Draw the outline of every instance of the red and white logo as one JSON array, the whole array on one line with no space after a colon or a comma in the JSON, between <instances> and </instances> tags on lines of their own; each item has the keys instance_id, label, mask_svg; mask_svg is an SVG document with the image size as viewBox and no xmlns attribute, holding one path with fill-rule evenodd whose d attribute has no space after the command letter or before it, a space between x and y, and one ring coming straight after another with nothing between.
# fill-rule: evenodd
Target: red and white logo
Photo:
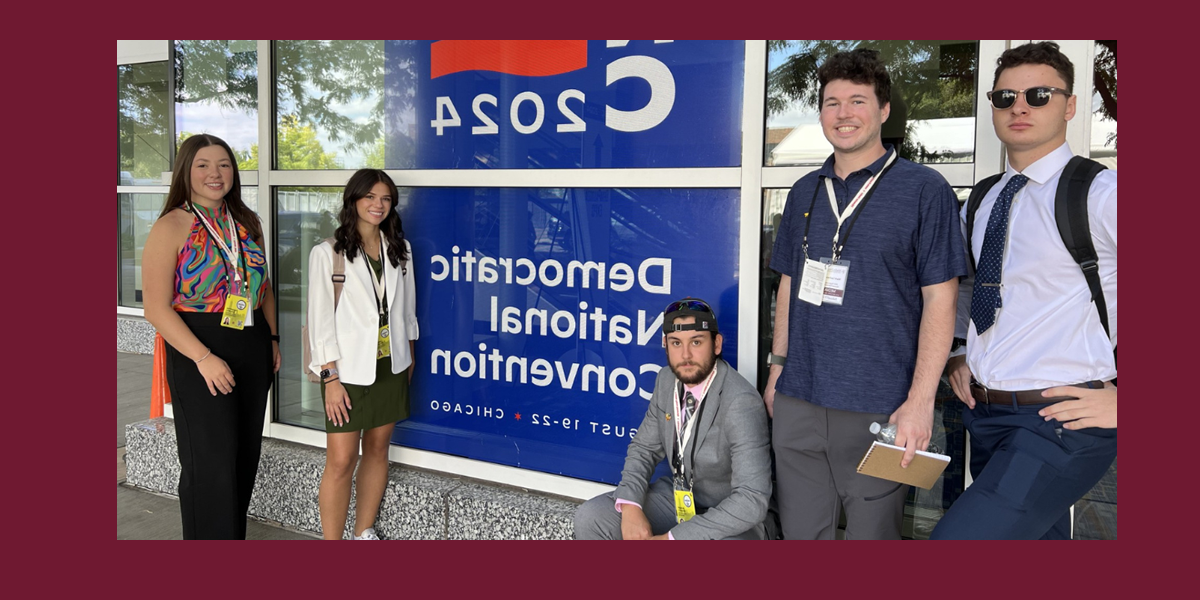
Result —
<instances>
[{"instance_id":1,"label":"red and white logo","mask_svg":"<svg viewBox=\"0 0 1200 600\"><path fill-rule=\"evenodd\" d=\"M547 77L587 69L587 40L442 40L432 44L430 50L430 79L467 71L486 71L530 77ZM646 131L662 123L671 112L675 101L675 78L666 64L650 55L623 56L605 65L605 87L627 78L641 78L650 85L651 95L645 106L628 112L605 105L605 126L616 131L629 132ZM542 96L530 90L513 95L509 109L510 124L519 134L531 134L541 130L545 117L545 105ZM556 132L584 132L587 124L567 102L576 99L581 107L587 97L581 89L565 89L557 96L557 109L568 122L556 124ZM498 108L499 101L495 95L481 92L472 100L472 111L481 124L472 127L472 135L494 135L499 133L498 124L482 110L485 104ZM431 126L440 137L446 128L462 126L462 121L450 96L438 96ZM529 122L522 122L518 116L522 103L532 103L535 118ZM607 40L606 48L621 48L629 44L629 40ZM672 43L672 40L654 40L654 44Z\"/></svg>"}]
</instances>

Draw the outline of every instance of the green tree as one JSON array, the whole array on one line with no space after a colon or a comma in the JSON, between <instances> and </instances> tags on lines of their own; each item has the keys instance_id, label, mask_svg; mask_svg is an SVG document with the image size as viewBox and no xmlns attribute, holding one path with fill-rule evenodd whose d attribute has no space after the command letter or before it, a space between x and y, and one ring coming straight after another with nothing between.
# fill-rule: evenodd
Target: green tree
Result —
<instances>
[{"instance_id":1,"label":"green tree","mask_svg":"<svg viewBox=\"0 0 1200 600\"><path fill-rule=\"evenodd\" d=\"M359 40L355 41L273 41L276 92L280 106L287 106L288 114L280 117L277 126L277 148L284 148L285 128L308 127L310 131L320 130L326 138L339 143L347 150L367 150L368 160L375 161L381 142L397 168L411 167L414 150L413 140L400 134L384 141L385 121L395 121L395 130L402 130L398 118L412 107L416 95L417 67L414 61L389 60L385 48L400 50L416 45L414 41ZM176 101L209 101L231 110L258 110L258 83L257 52L250 51L252 42L220 40L182 40L175 43ZM337 106L372 98L373 103L368 119L357 121L339 112ZM302 160L287 167L282 154L278 154L280 169L307 168ZM308 143L308 152L301 151L298 156L319 160ZM257 168L257 164L242 163L239 158L239 167L243 169Z\"/></svg>"},{"instance_id":2,"label":"green tree","mask_svg":"<svg viewBox=\"0 0 1200 600\"><path fill-rule=\"evenodd\" d=\"M341 169L342 165L335 152L329 153L325 152L312 127L301 123L295 115L283 115L277 127L275 155L279 170L300 170ZM256 144L252 149L252 160L257 164L258 153Z\"/></svg>"},{"instance_id":3,"label":"green tree","mask_svg":"<svg viewBox=\"0 0 1200 600\"><path fill-rule=\"evenodd\" d=\"M234 158L238 165L239 171L258 170L258 145L254 144L248 149L231 148L234 154ZM176 149L180 147L184 141L197 134L185 131L177 134L175 145Z\"/></svg>"},{"instance_id":4,"label":"green tree","mask_svg":"<svg viewBox=\"0 0 1200 600\"><path fill-rule=\"evenodd\" d=\"M144 180L158 180L162 172L170 170L170 140L167 130L167 116L171 106L168 85L167 62L158 62L118 66L118 115L119 171L129 175L120 174L118 184L130 183L129 178Z\"/></svg>"},{"instance_id":5,"label":"green tree","mask_svg":"<svg viewBox=\"0 0 1200 600\"><path fill-rule=\"evenodd\" d=\"M200 102L212 103L229 110L252 112L258 111L257 93L257 53L254 41L208 40L177 40L174 47L175 103Z\"/></svg>"},{"instance_id":6,"label":"green tree","mask_svg":"<svg viewBox=\"0 0 1200 600\"><path fill-rule=\"evenodd\" d=\"M278 130L276 153L280 170L308 170L339 169L343 168L336 152L326 152L312 127L307 125L300 125L294 116L284 116ZM254 144L247 150L233 149L239 170L257 170L259 166L260 152L258 144ZM180 132L176 141L177 146L194 134L190 132ZM378 144L379 161L382 161L382 138Z\"/></svg>"},{"instance_id":7,"label":"green tree","mask_svg":"<svg viewBox=\"0 0 1200 600\"><path fill-rule=\"evenodd\" d=\"M974 89L978 47L972 42L917 41L907 40L872 40L850 41L817 40L811 41L769 40L768 45L770 53L793 52L790 56L768 74L768 91L767 106L769 115L781 113L795 103L814 109L819 107L817 68L834 53L861 48L878 50L892 80L893 102L900 93L908 107L909 119L920 119L974 116Z\"/></svg>"},{"instance_id":8,"label":"green tree","mask_svg":"<svg viewBox=\"0 0 1200 600\"><path fill-rule=\"evenodd\" d=\"M177 107L187 104L202 104L216 106L228 112L240 112L250 115L257 115L257 50L255 40L176 40L174 46L175 50L173 66L175 86L174 100ZM250 149L232 148L241 170L257 168L257 164L249 165L245 161ZM187 137L195 134L188 132L178 132L176 138L176 150Z\"/></svg>"},{"instance_id":9,"label":"green tree","mask_svg":"<svg viewBox=\"0 0 1200 600\"><path fill-rule=\"evenodd\" d=\"M818 112L820 100L817 67L835 53L860 48L878 50L892 80L892 116L904 119L905 131L899 150L901 156L924 162L935 162L949 158L928 150L912 136L913 121L930 119L974 116L975 78L977 67L977 43L968 41L864 40L856 41L818 40L808 41L770 40L768 44L769 53L792 53L782 63L767 74L767 116L779 114L798 104Z\"/></svg>"},{"instance_id":10,"label":"green tree","mask_svg":"<svg viewBox=\"0 0 1200 600\"><path fill-rule=\"evenodd\" d=\"M384 135L385 131L403 131L406 127L400 120L402 115L410 111L415 100L418 77L416 61L399 58L414 48L419 42L408 40L362 40L358 41L278 41L274 43L276 90L281 105L286 105L300 122L318 125L328 139L339 142L347 149L368 151L368 160L376 161L380 140L385 138L386 154L391 161L390 168L405 168L414 165L415 144L407 135ZM357 121L339 112L335 107L366 99L374 101L366 120Z\"/></svg>"},{"instance_id":11,"label":"green tree","mask_svg":"<svg viewBox=\"0 0 1200 600\"><path fill-rule=\"evenodd\" d=\"M381 136L365 156L364 164L364 168L385 169L385 153L386 145L384 137Z\"/></svg>"},{"instance_id":12,"label":"green tree","mask_svg":"<svg viewBox=\"0 0 1200 600\"><path fill-rule=\"evenodd\" d=\"M1094 85L1096 93L1100 96L1101 102L1094 111L1101 115L1101 120L1117 121L1117 40L1097 40L1094 62ZM1115 149L1117 145L1117 133L1113 132L1106 140L1105 145L1112 144Z\"/></svg>"}]
</instances>

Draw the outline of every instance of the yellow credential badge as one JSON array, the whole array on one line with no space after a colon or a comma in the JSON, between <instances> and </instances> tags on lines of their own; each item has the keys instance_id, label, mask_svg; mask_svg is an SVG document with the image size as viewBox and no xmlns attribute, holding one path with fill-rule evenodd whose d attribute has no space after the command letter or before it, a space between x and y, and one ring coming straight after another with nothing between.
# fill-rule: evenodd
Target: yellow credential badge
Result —
<instances>
[{"instance_id":1,"label":"yellow credential badge","mask_svg":"<svg viewBox=\"0 0 1200 600\"><path fill-rule=\"evenodd\" d=\"M249 312L249 303L246 297L230 294L226 298L221 323L222 326L232 328L238 330L242 330Z\"/></svg>"},{"instance_id":2,"label":"yellow credential badge","mask_svg":"<svg viewBox=\"0 0 1200 600\"><path fill-rule=\"evenodd\" d=\"M689 490L675 490L674 492L677 517L677 523L681 523L689 520L696 515L693 493Z\"/></svg>"},{"instance_id":3,"label":"yellow credential badge","mask_svg":"<svg viewBox=\"0 0 1200 600\"><path fill-rule=\"evenodd\" d=\"M384 325L379 329L379 333L377 349L377 359L391 356L390 355L390 330L389 325Z\"/></svg>"}]
</instances>

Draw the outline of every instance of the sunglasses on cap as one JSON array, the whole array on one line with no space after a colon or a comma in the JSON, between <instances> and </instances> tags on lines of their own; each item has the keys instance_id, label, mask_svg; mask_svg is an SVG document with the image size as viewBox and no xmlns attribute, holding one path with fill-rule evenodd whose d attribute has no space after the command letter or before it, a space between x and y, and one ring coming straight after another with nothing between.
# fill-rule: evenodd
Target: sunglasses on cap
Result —
<instances>
[{"instance_id":1,"label":"sunglasses on cap","mask_svg":"<svg viewBox=\"0 0 1200 600\"><path fill-rule=\"evenodd\" d=\"M664 314L668 314L679 311L686 310L700 312L712 313L713 312L710 306L702 300L689 298L670 303L664 310Z\"/></svg>"},{"instance_id":2,"label":"sunglasses on cap","mask_svg":"<svg viewBox=\"0 0 1200 600\"><path fill-rule=\"evenodd\" d=\"M1039 86L1021 90L1001 89L987 92L987 96L993 106L997 109L1006 109L1012 107L1018 95L1024 94L1027 105L1034 108L1046 106L1050 101L1055 93L1061 94L1069 98L1072 94L1067 90L1055 87L1045 86Z\"/></svg>"}]
</instances>

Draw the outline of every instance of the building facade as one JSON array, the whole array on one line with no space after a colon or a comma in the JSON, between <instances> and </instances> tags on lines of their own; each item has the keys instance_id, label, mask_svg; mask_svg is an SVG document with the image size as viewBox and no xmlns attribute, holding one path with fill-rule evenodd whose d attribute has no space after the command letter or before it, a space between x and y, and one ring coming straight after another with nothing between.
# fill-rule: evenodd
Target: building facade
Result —
<instances>
[{"instance_id":1,"label":"building facade","mask_svg":"<svg viewBox=\"0 0 1200 600\"><path fill-rule=\"evenodd\" d=\"M411 418L397 425L390 458L399 463L580 499L612 489L664 358L659 332L662 307L683 295L703 298L715 307L726 339L724 356L748 381L764 386L777 278L766 266L788 189L798 178L818 168L831 151L817 124L815 66L833 52L862 46L879 49L893 77L892 111L882 136L906 157L933 167L965 198L971 185L1005 167L986 97L999 53L1026 40L977 41L762 40L690 41L279 41L119 40L118 350L148 352L153 331L141 316L141 248L164 200L176 149L189 134L209 133L225 139L236 152L245 200L262 218L278 305L283 359L263 431L266 437L324 446L321 392L302 376L300 331L304 321L310 248L333 233L343 184L358 167L385 168L401 188L397 204L413 253L421 334L416 355ZM1076 66L1078 113L1067 130L1070 147L1116 168L1116 42L1059 41ZM935 440L955 458L940 485L910 497L911 536L923 537L967 482L959 402L939 401ZM1108 522L1100 496L1084 503L1096 522ZM1115 465L1110 530L1115 538ZM1101 524L1088 535L1110 538Z\"/></svg>"}]
</instances>

